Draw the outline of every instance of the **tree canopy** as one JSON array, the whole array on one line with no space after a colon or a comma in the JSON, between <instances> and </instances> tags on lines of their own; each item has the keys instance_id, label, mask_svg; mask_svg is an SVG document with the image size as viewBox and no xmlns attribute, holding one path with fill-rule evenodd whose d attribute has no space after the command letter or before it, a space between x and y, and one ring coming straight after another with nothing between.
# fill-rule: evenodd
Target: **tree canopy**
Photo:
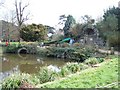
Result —
<instances>
[{"instance_id":1,"label":"tree canopy","mask_svg":"<svg viewBox=\"0 0 120 90\"><path fill-rule=\"evenodd\" d=\"M107 40L108 45L111 47L116 47L117 51L119 49L120 50L119 46L120 44L120 40L119 42L120 36L120 8L116 7L118 8L114 7L111 7L113 8L110 8L104 12L103 19L104 20L99 21L96 25L99 30L101 38L102 37L106 42Z\"/></svg>"},{"instance_id":2,"label":"tree canopy","mask_svg":"<svg viewBox=\"0 0 120 90\"><path fill-rule=\"evenodd\" d=\"M72 28L75 24L76 22L72 15L68 15L67 18L67 20L66 20L64 28L63 27L64 33L65 38L66 37L70 37L69 34L70 36L69 30L70 32L70 28Z\"/></svg>"},{"instance_id":3,"label":"tree canopy","mask_svg":"<svg viewBox=\"0 0 120 90\"><path fill-rule=\"evenodd\" d=\"M118 7L113 7L111 8L110 8L104 12L103 19L104 17L104 21L106 21L110 15L112 15L116 17L118 21L117 20L118 24L117 23L118 27L117 25L118 29L116 30L120 31L120 8Z\"/></svg>"},{"instance_id":4,"label":"tree canopy","mask_svg":"<svg viewBox=\"0 0 120 90\"><path fill-rule=\"evenodd\" d=\"M46 32L47 30L45 26L41 24L36 25L38 24L32 24L30 25L29 25L22 27L21 32L20 30L21 38L25 41L38 41L45 40L46 36Z\"/></svg>"}]
</instances>

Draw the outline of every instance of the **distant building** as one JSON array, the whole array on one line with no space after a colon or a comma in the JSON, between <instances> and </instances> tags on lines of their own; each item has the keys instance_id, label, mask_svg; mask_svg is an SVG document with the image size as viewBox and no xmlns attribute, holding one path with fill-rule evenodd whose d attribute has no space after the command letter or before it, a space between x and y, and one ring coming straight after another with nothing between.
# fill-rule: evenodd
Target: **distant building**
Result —
<instances>
[{"instance_id":1,"label":"distant building","mask_svg":"<svg viewBox=\"0 0 120 90\"><path fill-rule=\"evenodd\" d=\"M18 27L15 25L11 23L9 23L3 20L0 20L0 41L9 41L13 42L14 41L18 41L19 40L19 36Z\"/></svg>"}]
</instances>

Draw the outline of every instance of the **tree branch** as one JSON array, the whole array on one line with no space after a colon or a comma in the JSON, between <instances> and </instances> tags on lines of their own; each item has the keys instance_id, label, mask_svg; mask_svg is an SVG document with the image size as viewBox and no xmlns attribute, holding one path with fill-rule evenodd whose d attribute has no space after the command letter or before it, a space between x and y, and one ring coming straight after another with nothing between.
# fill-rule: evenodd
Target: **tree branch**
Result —
<instances>
[{"instance_id":1,"label":"tree branch","mask_svg":"<svg viewBox=\"0 0 120 90\"><path fill-rule=\"evenodd\" d=\"M25 8L29 6L29 3L23 7L21 11L22 12L24 12Z\"/></svg>"},{"instance_id":2,"label":"tree branch","mask_svg":"<svg viewBox=\"0 0 120 90\"><path fill-rule=\"evenodd\" d=\"M26 17L23 16L24 12L24 11L26 8L27 6L28 8L29 3L22 7L22 2L19 2L18 4L17 0L15 2L16 12L18 24L19 28L20 28L23 23L29 19L28 16L30 13L25 16Z\"/></svg>"},{"instance_id":3,"label":"tree branch","mask_svg":"<svg viewBox=\"0 0 120 90\"><path fill-rule=\"evenodd\" d=\"M3 5L5 0L1 0L0 2L0 6L2 6Z\"/></svg>"},{"instance_id":4,"label":"tree branch","mask_svg":"<svg viewBox=\"0 0 120 90\"><path fill-rule=\"evenodd\" d=\"M17 0L15 0L16 15L18 23L19 23L20 20L19 19L18 5L17 5ZM18 24L19 25L19 24Z\"/></svg>"}]
</instances>

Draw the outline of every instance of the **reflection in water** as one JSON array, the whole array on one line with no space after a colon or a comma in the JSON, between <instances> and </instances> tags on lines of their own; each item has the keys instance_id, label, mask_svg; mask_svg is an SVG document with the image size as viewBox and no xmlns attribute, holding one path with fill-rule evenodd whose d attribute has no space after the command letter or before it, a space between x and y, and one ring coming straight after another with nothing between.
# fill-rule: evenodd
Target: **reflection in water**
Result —
<instances>
[{"instance_id":1,"label":"reflection in water","mask_svg":"<svg viewBox=\"0 0 120 90\"><path fill-rule=\"evenodd\" d=\"M18 56L22 59L26 59L28 56L28 54L22 54L18 53Z\"/></svg>"},{"instance_id":2,"label":"reflection in water","mask_svg":"<svg viewBox=\"0 0 120 90\"><path fill-rule=\"evenodd\" d=\"M20 70L18 69L18 65L11 70L3 72L0 72L0 81L1 83L3 79L10 75L14 73L20 73Z\"/></svg>"},{"instance_id":3,"label":"reflection in water","mask_svg":"<svg viewBox=\"0 0 120 90\"><path fill-rule=\"evenodd\" d=\"M57 70L57 67L61 67L62 66L69 61L67 60L54 58L40 57L36 55L24 54L20 55L16 54L3 54L2 63L1 61L2 65L2 71L0 75L0 81L1 79L1 75L3 76L2 77L10 74L16 72L22 72L31 74L36 73L40 70L41 67L46 66L50 66L48 67L54 69L52 70ZM52 66L56 66L56 69L55 67L53 68Z\"/></svg>"},{"instance_id":4,"label":"reflection in water","mask_svg":"<svg viewBox=\"0 0 120 90\"><path fill-rule=\"evenodd\" d=\"M44 64L42 63L44 63L43 58L39 58L38 60L37 58L38 63Z\"/></svg>"}]
</instances>

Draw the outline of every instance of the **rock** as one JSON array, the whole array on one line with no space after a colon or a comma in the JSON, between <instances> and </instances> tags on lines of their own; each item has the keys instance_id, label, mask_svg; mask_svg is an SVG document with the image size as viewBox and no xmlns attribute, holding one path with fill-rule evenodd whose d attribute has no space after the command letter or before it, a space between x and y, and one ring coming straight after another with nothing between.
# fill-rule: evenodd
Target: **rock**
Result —
<instances>
[{"instance_id":1,"label":"rock","mask_svg":"<svg viewBox=\"0 0 120 90\"><path fill-rule=\"evenodd\" d=\"M49 65L47 68L52 71L55 72L60 72L61 71L57 66Z\"/></svg>"}]
</instances>

